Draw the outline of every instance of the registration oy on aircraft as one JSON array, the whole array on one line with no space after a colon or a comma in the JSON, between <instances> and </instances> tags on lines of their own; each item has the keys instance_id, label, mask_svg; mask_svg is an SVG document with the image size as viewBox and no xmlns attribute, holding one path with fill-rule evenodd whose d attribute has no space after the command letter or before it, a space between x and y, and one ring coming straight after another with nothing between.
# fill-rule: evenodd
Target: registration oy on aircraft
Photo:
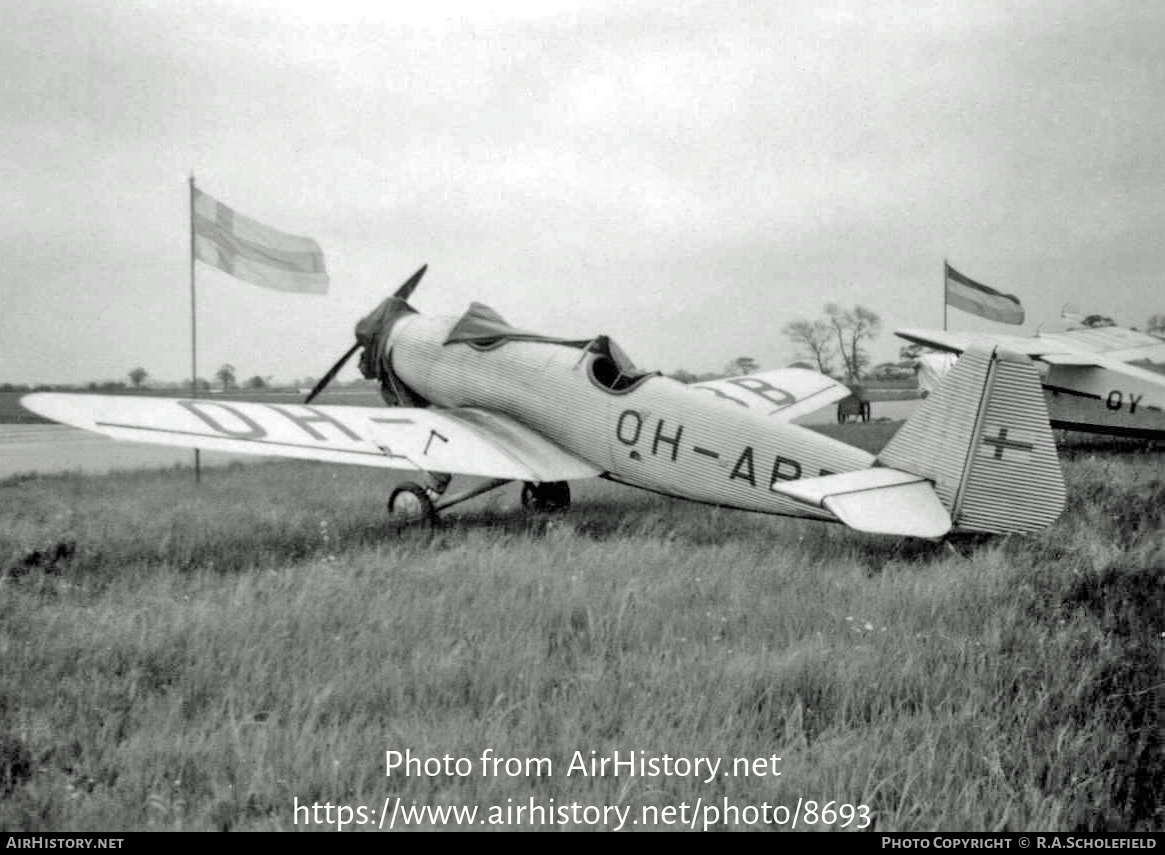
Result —
<instances>
[{"instance_id":1,"label":"registration oy on aircraft","mask_svg":"<svg viewBox=\"0 0 1165 855\"><path fill-rule=\"evenodd\" d=\"M1040 374L1051 425L1055 428L1152 440L1165 439L1165 339L1121 327L1071 329L1025 337L998 334L909 329L897 330L895 334L906 340L948 353L961 354L973 345L1002 347L1033 359Z\"/></svg>"},{"instance_id":2,"label":"registration oy on aircraft","mask_svg":"<svg viewBox=\"0 0 1165 855\"><path fill-rule=\"evenodd\" d=\"M523 482L522 505L540 511L565 509L570 503L570 481L595 477L715 506L843 523L862 532L937 539L950 532L1025 533L1053 523L1064 506L1065 490L1038 373L1027 356L1001 347L968 347L940 386L876 456L793 423L791 419L835 403L850 393L843 384L809 369L788 368L688 385L636 367L607 335L571 340L515 329L489 307L475 302L460 317L422 315L409 301L427 267L423 267L355 326L356 341L300 404L36 392L21 399L26 408L54 420L124 440L381 467L412 472L417 480L396 487L388 500L391 513L430 522L452 505L511 482ZM378 379L387 408L316 405L312 402L357 350L363 376ZM447 491L453 474L482 477L488 481L457 493Z\"/></svg>"}]
</instances>

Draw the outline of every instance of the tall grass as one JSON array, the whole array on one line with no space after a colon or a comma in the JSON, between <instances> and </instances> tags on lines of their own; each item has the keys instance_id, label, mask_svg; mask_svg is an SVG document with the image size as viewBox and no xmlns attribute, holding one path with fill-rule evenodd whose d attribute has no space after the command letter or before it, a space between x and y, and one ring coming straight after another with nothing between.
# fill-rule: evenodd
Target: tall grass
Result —
<instances>
[{"instance_id":1,"label":"tall grass","mask_svg":"<svg viewBox=\"0 0 1165 855\"><path fill-rule=\"evenodd\" d=\"M0 826L9 830L293 829L293 803L381 807L387 796L433 805L583 804L631 807L708 803L794 805L799 798L867 805L876 830L1163 829L1159 704L1165 607L1160 511L1165 494L1157 455L1119 451L1080 453L1065 463L1071 503L1059 522L1035 538L963 539L937 545L863 536L836 526L712 509L595 482L575 485L575 504L565 516L532 518L519 511L514 487L468 503L431 535L386 524L384 474L296 462L210 471L196 490L184 472L30 478L0 488ZM723 758L717 778L566 775L574 753ZM475 762L472 775L385 776L387 749L425 757L465 757ZM481 776L479 758L487 748L500 757L551 759L551 774ZM733 759L776 755L781 776L724 777Z\"/></svg>"}]
</instances>

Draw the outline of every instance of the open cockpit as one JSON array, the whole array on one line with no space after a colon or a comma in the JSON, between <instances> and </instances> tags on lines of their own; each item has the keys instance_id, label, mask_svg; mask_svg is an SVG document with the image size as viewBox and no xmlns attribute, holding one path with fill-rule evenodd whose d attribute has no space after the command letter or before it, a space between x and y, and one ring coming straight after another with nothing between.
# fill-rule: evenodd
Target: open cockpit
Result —
<instances>
[{"instance_id":1,"label":"open cockpit","mask_svg":"<svg viewBox=\"0 0 1165 855\"><path fill-rule=\"evenodd\" d=\"M532 341L558 344L579 349L591 355L588 364L589 377L596 386L614 394L621 394L629 391L648 378L660 373L639 370L622 350L605 334L589 339L568 339L529 332L512 327L494 310L476 301L454 325L443 344L465 343L478 350L492 350L512 341Z\"/></svg>"}]
</instances>

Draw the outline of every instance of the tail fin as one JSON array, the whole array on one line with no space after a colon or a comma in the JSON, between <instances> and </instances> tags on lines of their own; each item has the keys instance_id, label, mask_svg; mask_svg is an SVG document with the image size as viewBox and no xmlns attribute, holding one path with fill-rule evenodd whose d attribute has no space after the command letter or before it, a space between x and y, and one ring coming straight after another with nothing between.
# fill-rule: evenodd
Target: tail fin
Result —
<instances>
[{"instance_id":1,"label":"tail fin","mask_svg":"<svg viewBox=\"0 0 1165 855\"><path fill-rule=\"evenodd\" d=\"M968 348L939 387L922 404L918 412L906 422L878 457L878 463L929 479L952 519L954 530L996 533L1037 531L1055 521L1065 504L1065 490L1038 373L1028 357L999 349Z\"/></svg>"}]
</instances>

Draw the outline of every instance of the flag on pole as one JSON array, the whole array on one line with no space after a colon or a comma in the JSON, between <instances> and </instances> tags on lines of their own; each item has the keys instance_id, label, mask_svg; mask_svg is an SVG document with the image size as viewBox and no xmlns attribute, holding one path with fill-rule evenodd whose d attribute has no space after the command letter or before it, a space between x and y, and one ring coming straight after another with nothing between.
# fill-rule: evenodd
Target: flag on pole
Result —
<instances>
[{"instance_id":1,"label":"flag on pole","mask_svg":"<svg viewBox=\"0 0 1165 855\"><path fill-rule=\"evenodd\" d=\"M321 248L315 240L278 231L241 214L194 187L193 205L194 257L235 277L261 286L284 291L319 294L326 294L329 282Z\"/></svg>"},{"instance_id":2,"label":"flag on pole","mask_svg":"<svg viewBox=\"0 0 1165 855\"><path fill-rule=\"evenodd\" d=\"M1024 322L1024 311L1017 296L999 292L965 276L944 262L945 274L945 300L947 305L998 322L1018 325Z\"/></svg>"}]
</instances>

